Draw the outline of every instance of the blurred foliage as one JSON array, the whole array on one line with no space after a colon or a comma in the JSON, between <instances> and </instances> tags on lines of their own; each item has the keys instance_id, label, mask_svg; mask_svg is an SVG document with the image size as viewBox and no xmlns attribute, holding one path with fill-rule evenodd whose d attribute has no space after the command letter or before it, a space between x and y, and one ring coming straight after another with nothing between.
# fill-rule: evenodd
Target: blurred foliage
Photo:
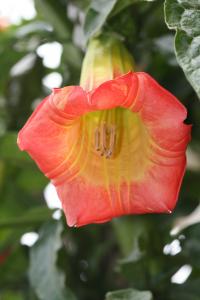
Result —
<instances>
[{"instance_id":1,"label":"blurred foliage","mask_svg":"<svg viewBox=\"0 0 200 300\"><path fill-rule=\"evenodd\" d=\"M200 106L195 92L190 85L180 67L181 66L193 87L199 93L200 80L199 67L199 0L166 0L165 7L166 20L169 27L177 30L176 39L176 56L173 45L174 33L166 27L164 15L164 1L118 0L107 1L101 0L56 0L34 0L37 13L35 18L29 21L22 21L20 25L13 25L0 32L0 185L1 196L0 207L0 300L60 300L64 299L99 300L148 300L199 300L200 288L200 215L195 215L194 226L183 225L184 230L173 236L169 234L179 218L188 215L198 206L200 195L200 171L199 167L200 153ZM144 70L152 75L165 87L177 96L188 109L188 122L193 124L193 137L188 158L188 169L185 176L177 207L172 215L127 216L102 225L91 225L81 228L67 228L64 218L56 221L52 219L53 211L48 208L44 200L43 191L48 182L30 159L27 154L19 151L16 144L17 133L40 100L49 94L50 90L44 83L44 77L57 71L62 77L62 85L78 84L81 64L87 39L93 35L97 35L100 31L115 32L124 39L124 43L135 58L137 70ZM60 64L54 68L47 67L37 50L39 46L53 42L61 43L63 49ZM179 284L172 282L172 276L184 265L191 265L192 272L184 283ZM40 233L38 241L30 248L21 244L20 239L23 234L31 231ZM174 253L171 245L174 240L180 249Z\"/></svg>"},{"instance_id":2,"label":"blurred foliage","mask_svg":"<svg viewBox=\"0 0 200 300\"><path fill-rule=\"evenodd\" d=\"M128 289L124 290L112 292L109 292L106 296L106 300L140 300L152 300L152 296L150 292L140 292L133 289Z\"/></svg>"},{"instance_id":3,"label":"blurred foliage","mask_svg":"<svg viewBox=\"0 0 200 300\"><path fill-rule=\"evenodd\" d=\"M65 288L65 277L64 273L57 269L56 265L57 251L61 248L62 244L61 237L62 228L62 224L58 222L50 222L45 224L42 228L39 233L40 237L36 244L31 248L30 255L30 281L37 294L40 299L46 299L63 300L67 299L71 300L75 300L75 298L71 292Z\"/></svg>"},{"instance_id":4,"label":"blurred foliage","mask_svg":"<svg viewBox=\"0 0 200 300\"><path fill-rule=\"evenodd\" d=\"M113 9L116 4L117 0L109 0L111 1L103 0L93 0L87 12L84 24L84 30L87 38L89 38L96 34L103 26L109 15Z\"/></svg>"}]
</instances>

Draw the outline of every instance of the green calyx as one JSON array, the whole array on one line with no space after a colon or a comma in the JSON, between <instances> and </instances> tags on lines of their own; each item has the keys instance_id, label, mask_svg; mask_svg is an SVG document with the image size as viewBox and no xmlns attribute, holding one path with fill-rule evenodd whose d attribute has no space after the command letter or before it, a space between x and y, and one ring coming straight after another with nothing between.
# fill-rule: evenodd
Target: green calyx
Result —
<instances>
[{"instance_id":1,"label":"green calyx","mask_svg":"<svg viewBox=\"0 0 200 300\"><path fill-rule=\"evenodd\" d=\"M90 40L88 46L82 66L80 85L86 90L91 90L95 88L105 81L110 80L134 70L134 62L133 58L128 51L121 40L115 36L103 35L101 36Z\"/></svg>"}]
</instances>

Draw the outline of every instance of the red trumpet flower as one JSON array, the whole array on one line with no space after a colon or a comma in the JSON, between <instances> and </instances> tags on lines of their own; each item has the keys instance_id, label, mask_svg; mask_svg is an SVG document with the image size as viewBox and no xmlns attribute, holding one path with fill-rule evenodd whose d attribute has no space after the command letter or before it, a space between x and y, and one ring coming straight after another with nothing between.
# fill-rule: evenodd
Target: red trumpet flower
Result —
<instances>
[{"instance_id":1,"label":"red trumpet flower","mask_svg":"<svg viewBox=\"0 0 200 300\"><path fill-rule=\"evenodd\" d=\"M90 42L83 65L81 80L81 86L70 86L53 90L52 94L42 101L20 132L18 139L18 143L21 150L26 150L56 187L58 195L61 201L69 226L80 226L90 223L98 223L107 221L115 217L127 214L133 214L171 212L176 203L186 164L185 150L190 138L191 126L184 124L187 113L185 107L170 93L163 88L148 74L141 72L133 72L133 60L121 42L114 38L102 37Z\"/></svg>"}]
</instances>

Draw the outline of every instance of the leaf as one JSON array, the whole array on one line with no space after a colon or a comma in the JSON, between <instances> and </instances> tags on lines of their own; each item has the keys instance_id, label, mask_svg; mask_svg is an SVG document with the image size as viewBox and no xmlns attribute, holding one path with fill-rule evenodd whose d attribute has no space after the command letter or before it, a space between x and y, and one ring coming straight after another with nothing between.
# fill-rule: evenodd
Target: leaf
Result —
<instances>
[{"instance_id":1,"label":"leaf","mask_svg":"<svg viewBox=\"0 0 200 300\"><path fill-rule=\"evenodd\" d=\"M116 291L110 292L109 291L106 295L106 300L153 300L152 293L149 291L140 291L133 289L125 289L123 290Z\"/></svg>"},{"instance_id":2,"label":"leaf","mask_svg":"<svg viewBox=\"0 0 200 300\"><path fill-rule=\"evenodd\" d=\"M6 82L10 76L10 70L15 63L19 60L25 55L26 55L26 51L14 51L12 50L14 46L15 37L14 37L16 32L13 30L11 36L4 34L0 33L0 61L1 65L0 72L0 95L3 92L4 95L4 86Z\"/></svg>"},{"instance_id":3,"label":"leaf","mask_svg":"<svg viewBox=\"0 0 200 300\"><path fill-rule=\"evenodd\" d=\"M111 16L113 16L117 14L127 7L135 3L140 2L152 2L156 0L118 0L111 14Z\"/></svg>"},{"instance_id":4,"label":"leaf","mask_svg":"<svg viewBox=\"0 0 200 300\"><path fill-rule=\"evenodd\" d=\"M78 5L76 6L82 9L82 10L86 10L88 7L91 1L89 0L83 0L85 1L81 0L73 0L73 4Z\"/></svg>"},{"instance_id":5,"label":"leaf","mask_svg":"<svg viewBox=\"0 0 200 300\"><path fill-rule=\"evenodd\" d=\"M141 259L144 255L144 250L141 245L141 242L143 245L146 241L146 229L145 224L138 219L136 217L133 223L132 220L128 218L125 218L121 220L119 219L113 220L112 224L113 224L118 243L119 245L124 258L120 260L120 263L126 263L135 262Z\"/></svg>"},{"instance_id":6,"label":"leaf","mask_svg":"<svg viewBox=\"0 0 200 300\"><path fill-rule=\"evenodd\" d=\"M74 300L76 299L70 290L65 288L65 277L64 273L59 270L56 265L57 255L58 257L58 251L61 247L61 240L62 224L59 222L54 222L52 221L44 225L39 233L39 238L35 245L31 248L30 255L30 264L29 275L30 281L37 295L40 300Z\"/></svg>"},{"instance_id":7,"label":"leaf","mask_svg":"<svg viewBox=\"0 0 200 300\"><path fill-rule=\"evenodd\" d=\"M172 234L170 235L176 235L180 233L180 232L188 227L198 223L200 223L200 203L191 213L185 216L175 219L174 225L170 233Z\"/></svg>"},{"instance_id":8,"label":"leaf","mask_svg":"<svg viewBox=\"0 0 200 300\"><path fill-rule=\"evenodd\" d=\"M183 70L188 80L193 87L200 99L200 50L199 52L200 44L200 0L180 0L182 1L174 0L165 0L165 14L166 22L169 28L176 30L175 43L175 49L177 60L179 64Z\"/></svg>"},{"instance_id":9,"label":"leaf","mask_svg":"<svg viewBox=\"0 0 200 300\"><path fill-rule=\"evenodd\" d=\"M90 38L99 32L103 26L108 18L108 17L112 17L120 12L127 7L135 3L143 1L144 2L151 2L156 0L108 0L110 1L104 0L92 0L91 4L87 13L86 16L84 27L85 34L87 39Z\"/></svg>"},{"instance_id":10,"label":"leaf","mask_svg":"<svg viewBox=\"0 0 200 300\"><path fill-rule=\"evenodd\" d=\"M90 38L96 34L103 26L108 17L111 12L117 1L118 0L93 0L86 15L84 26L84 28L85 34L87 39Z\"/></svg>"},{"instance_id":11,"label":"leaf","mask_svg":"<svg viewBox=\"0 0 200 300\"><path fill-rule=\"evenodd\" d=\"M36 34L40 34L40 36L44 35L45 37L48 36L49 32L50 34L52 30L52 27L48 24L46 22L38 21L34 21L36 20L32 21L31 21L24 25L17 28L16 33L17 34L15 34L17 38L25 38L28 36L30 36Z\"/></svg>"},{"instance_id":12,"label":"leaf","mask_svg":"<svg viewBox=\"0 0 200 300\"><path fill-rule=\"evenodd\" d=\"M24 73L22 72L19 76L14 76L8 81L7 88L5 92L7 111L9 116L8 121L8 125L7 125L10 130L15 130L16 128L21 129L27 120L27 116L31 115L32 111L32 104L34 100L40 97L39 91L40 91L42 80L45 74L45 70L43 66L42 60L39 56L35 56L34 63L31 68Z\"/></svg>"},{"instance_id":13,"label":"leaf","mask_svg":"<svg viewBox=\"0 0 200 300\"><path fill-rule=\"evenodd\" d=\"M199 51L200 45L200 35L197 37L193 38L189 36L183 31L178 30L175 39L176 54L179 65L181 66L188 80L191 84L200 98L200 55Z\"/></svg>"}]
</instances>

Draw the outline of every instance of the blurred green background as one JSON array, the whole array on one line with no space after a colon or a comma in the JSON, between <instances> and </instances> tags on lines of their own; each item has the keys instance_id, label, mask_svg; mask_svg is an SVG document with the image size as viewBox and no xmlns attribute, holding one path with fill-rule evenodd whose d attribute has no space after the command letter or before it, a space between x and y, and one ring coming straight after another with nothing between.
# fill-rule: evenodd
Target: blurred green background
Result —
<instances>
[{"instance_id":1,"label":"blurred green background","mask_svg":"<svg viewBox=\"0 0 200 300\"><path fill-rule=\"evenodd\" d=\"M200 28L199 24L200 8L199 0L186 1L167 0L165 4L166 15L164 18L164 1L118 0L64 0L6 1L0 0L0 228L0 300L121 300L200 300L200 160L200 104L197 97L200 85ZM59 207L54 190L25 152L20 152L16 144L17 133L40 101L49 94L52 87L78 84L81 66L87 39L102 30L115 32L123 37L126 45L135 58L137 70L143 70L149 73L165 87L178 97L188 110L187 123L193 124L192 141L188 150L188 166L175 212L171 215L151 215L123 217L101 225L89 225L82 228L68 228ZM176 42L176 56L174 49L174 31L169 30L165 22L165 17L169 27L177 29ZM7 16L8 25L3 24L2 16ZM192 85L187 81L186 75Z\"/></svg>"}]
</instances>

